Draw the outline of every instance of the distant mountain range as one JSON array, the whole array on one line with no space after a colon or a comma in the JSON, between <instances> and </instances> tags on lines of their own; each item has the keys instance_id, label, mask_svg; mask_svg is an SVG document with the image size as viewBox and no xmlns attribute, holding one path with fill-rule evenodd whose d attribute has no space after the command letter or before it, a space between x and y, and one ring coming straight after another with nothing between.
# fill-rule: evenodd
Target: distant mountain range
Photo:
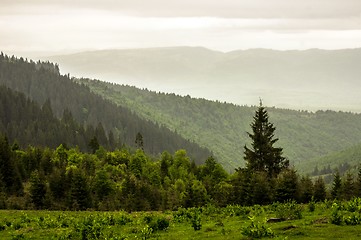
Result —
<instances>
[{"instance_id":1,"label":"distant mountain range","mask_svg":"<svg viewBox=\"0 0 361 240\"><path fill-rule=\"evenodd\" d=\"M285 108L315 110L326 109L361 112L361 100L359 93L361 86L360 78L361 74L361 49L330 50L280 51L260 49L233 51L225 53L197 47L173 47L167 48L112 50L93 51L67 55L47 57L46 59L59 63L62 73L70 73L75 76L101 79L105 81L131 85L152 90L164 92L173 92L177 94L229 102L244 105L257 104L260 96L267 105Z\"/></svg>"}]
</instances>

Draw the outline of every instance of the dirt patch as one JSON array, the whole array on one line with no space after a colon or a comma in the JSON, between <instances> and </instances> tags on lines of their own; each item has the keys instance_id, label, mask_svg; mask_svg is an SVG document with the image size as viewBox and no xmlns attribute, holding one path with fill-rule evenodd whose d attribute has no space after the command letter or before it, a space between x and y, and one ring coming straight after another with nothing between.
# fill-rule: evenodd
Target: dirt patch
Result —
<instances>
[{"instance_id":1,"label":"dirt patch","mask_svg":"<svg viewBox=\"0 0 361 240\"><path fill-rule=\"evenodd\" d=\"M324 218L320 218L313 221L313 224L327 224L329 222L327 217L322 217Z\"/></svg>"},{"instance_id":2,"label":"dirt patch","mask_svg":"<svg viewBox=\"0 0 361 240\"><path fill-rule=\"evenodd\" d=\"M298 227L294 225L288 225L290 226L286 226L281 229L284 231L285 231L296 228Z\"/></svg>"}]
</instances>

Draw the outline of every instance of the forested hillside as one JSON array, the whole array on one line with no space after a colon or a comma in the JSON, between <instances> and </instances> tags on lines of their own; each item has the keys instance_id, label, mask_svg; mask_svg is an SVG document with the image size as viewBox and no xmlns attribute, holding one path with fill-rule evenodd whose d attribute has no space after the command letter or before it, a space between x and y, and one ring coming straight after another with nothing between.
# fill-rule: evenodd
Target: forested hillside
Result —
<instances>
[{"instance_id":1,"label":"forested hillside","mask_svg":"<svg viewBox=\"0 0 361 240\"><path fill-rule=\"evenodd\" d=\"M282 155L282 147L275 146L277 140L273 134L276 128L269 120L267 110L260 105L254 115L250 137L253 147L248 147L244 158L247 163L244 168L238 168L231 175L212 157L207 158L204 164L197 165L190 159L185 150L179 150L172 154L164 152L156 158L147 154L140 148L132 151L125 147L110 151L100 147L91 153L85 153L76 148L70 148L62 144L55 148L30 146L21 149L15 142L11 143L6 136L0 135L0 209L38 209L61 210L125 210L129 211L172 210L210 205L214 208L215 206L269 204L277 202L288 202L295 201L302 203L323 201L327 199L350 199L355 196L361 196L361 168L358 168L358 175L347 174L346 178L337 177L331 191L326 189L324 179L320 176L314 181L308 176L300 176L295 169L289 167L289 161Z\"/></svg>"},{"instance_id":2,"label":"forested hillside","mask_svg":"<svg viewBox=\"0 0 361 240\"><path fill-rule=\"evenodd\" d=\"M16 91L24 93L28 97L36 102L41 106L46 105L59 120L68 110L81 127L85 126L88 132L93 132L100 129L104 132L100 135L105 139L99 139L99 142L106 142L106 138L110 136L120 143L135 147L136 134L140 133L143 139L144 150L152 154L159 154L165 150L173 152L179 149L186 149L189 154L197 163L204 162L207 157L212 154L209 150L200 147L195 143L186 140L179 135L171 131L166 127L140 118L125 106L117 106L113 103L91 92L88 87L74 82L67 76L59 74L58 66L51 63L37 62L27 61L21 58L19 59L1 54L0 59L0 85L4 85ZM5 117L7 113L5 112L1 117ZM12 124L3 127L7 128Z\"/></svg>"},{"instance_id":3,"label":"forested hillside","mask_svg":"<svg viewBox=\"0 0 361 240\"><path fill-rule=\"evenodd\" d=\"M25 97L23 93L16 92L3 86L0 86L0 133L6 134L11 143L15 141L18 146L24 148L29 145L36 146L45 146L54 148L62 144L71 147L77 146L84 151L93 150L88 146L89 140L96 136L98 143L108 149L113 149L119 145L111 135L109 140L106 136L101 123L95 129L89 126L85 128L77 123L73 118L71 112L65 109L61 119L56 118L53 114L50 104L50 101L46 101L41 108L37 103Z\"/></svg>"},{"instance_id":4,"label":"forested hillside","mask_svg":"<svg viewBox=\"0 0 361 240\"><path fill-rule=\"evenodd\" d=\"M249 124L252 118L255 107L250 107L192 98L188 96L184 97L171 94L158 93L133 87L83 79L79 81L89 86L91 90L120 105L131 108L138 114L149 120L163 124L183 135L183 136L211 149L225 168L229 170L244 164L243 157L244 146L248 141L246 132L250 130ZM318 157L353 146L361 142L361 115L352 113L328 111L311 112L272 108L268 108L271 119L277 128L276 135L279 139L279 145L283 147L285 155L290 159L291 165L300 166L301 162L309 159Z\"/></svg>"},{"instance_id":5,"label":"forested hillside","mask_svg":"<svg viewBox=\"0 0 361 240\"><path fill-rule=\"evenodd\" d=\"M357 170L355 169L360 166L361 162L361 144L356 145L352 147L317 158L310 159L299 164L304 173L309 173L313 175L317 175L334 173L336 168L341 174L349 170L353 172Z\"/></svg>"}]
</instances>

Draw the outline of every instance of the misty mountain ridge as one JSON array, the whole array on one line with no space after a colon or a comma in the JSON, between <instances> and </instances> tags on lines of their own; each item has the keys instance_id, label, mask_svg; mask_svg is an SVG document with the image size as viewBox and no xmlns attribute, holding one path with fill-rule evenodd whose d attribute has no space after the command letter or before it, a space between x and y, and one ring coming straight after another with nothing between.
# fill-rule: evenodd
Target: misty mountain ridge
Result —
<instances>
[{"instance_id":1,"label":"misty mountain ridge","mask_svg":"<svg viewBox=\"0 0 361 240\"><path fill-rule=\"evenodd\" d=\"M361 85L359 78L361 71L359 64L361 60L361 49L327 50L314 49L306 50L289 50L285 51L262 49L241 50L226 52L215 51L200 47L168 47L166 48L155 48L91 51L74 54L48 57L47 59L59 63L63 73L69 73L78 77L87 77L159 91L214 100L224 101L241 105L252 105L257 104L259 97L263 98L266 104L283 108L311 110L327 109L348 111L361 112L361 100L358 96Z\"/></svg>"}]
</instances>

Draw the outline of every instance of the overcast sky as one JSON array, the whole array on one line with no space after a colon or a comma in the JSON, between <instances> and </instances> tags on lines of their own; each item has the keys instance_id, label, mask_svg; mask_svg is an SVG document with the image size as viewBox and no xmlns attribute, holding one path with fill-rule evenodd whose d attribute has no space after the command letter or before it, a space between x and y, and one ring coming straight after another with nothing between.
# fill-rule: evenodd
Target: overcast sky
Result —
<instances>
[{"instance_id":1,"label":"overcast sky","mask_svg":"<svg viewBox=\"0 0 361 240\"><path fill-rule=\"evenodd\" d=\"M325 49L354 48L361 47L361 0L200 0L0 0L0 51L10 54L20 54L36 52L36 54L63 53L112 48L134 48L176 46L201 46L217 50L226 51L251 48L294 49L320 48Z\"/></svg>"}]
</instances>

